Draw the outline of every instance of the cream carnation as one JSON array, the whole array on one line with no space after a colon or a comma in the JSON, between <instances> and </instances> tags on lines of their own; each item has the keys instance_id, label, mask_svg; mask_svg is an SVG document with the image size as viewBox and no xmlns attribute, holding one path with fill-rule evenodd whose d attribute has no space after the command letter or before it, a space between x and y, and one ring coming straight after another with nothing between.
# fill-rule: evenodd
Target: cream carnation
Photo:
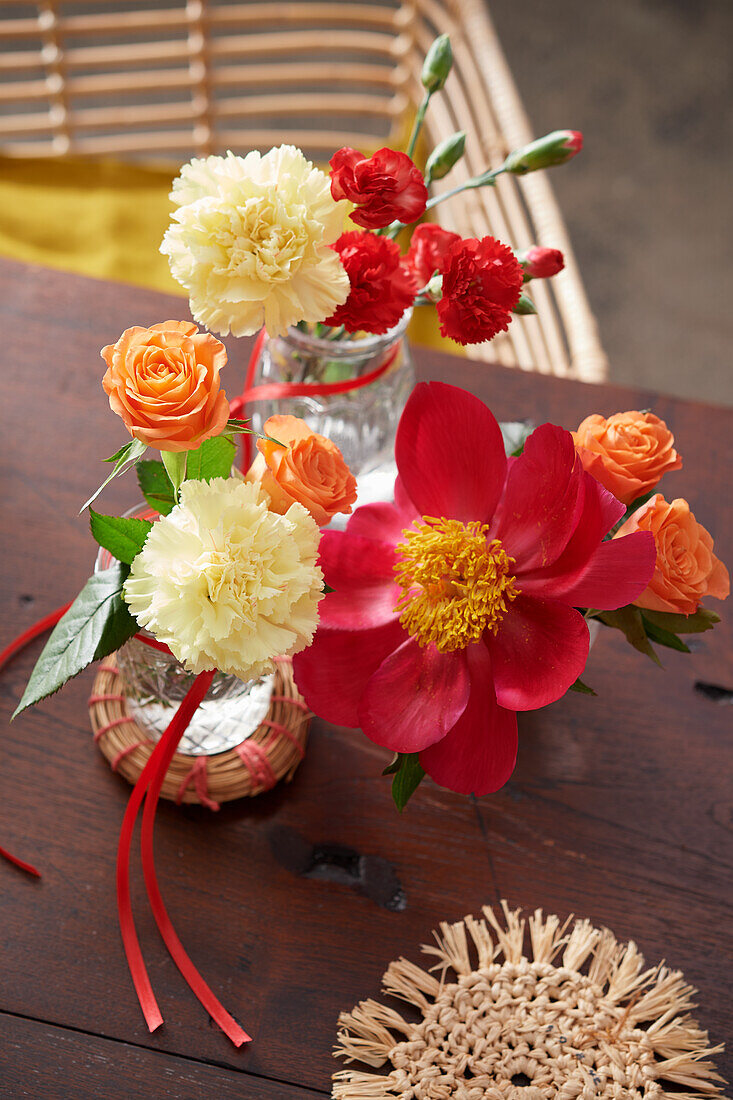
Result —
<instances>
[{"instance_id":1,"label":"cream carnation","mask_svg":"<svg viewBox=\"0 0 733 1100\"><path fill-rule=\"evenodd\" d=\"M330 247L342 232L346 204L332 199L329 178L309 162L298 148L286 145L271 149L265 156L254 150L243 158L229 152L226 157L212 156L184 165L169 197L179 207L159 249L168 257L172 276L188 290L193 318L214 332L238 336L253 333L264 325L271 336L302 320L316 323L331 315L349 296L349 279L337 254Z\"/></svg>"},{"instance_id":2,"label":"cream carnation","mask_svg":"<svg viewBox=\"0 0 733 1100\"><path fill-rule=\"evenodd\" d=\"M216 669L247 680L271 670L274 656L293 654L310 645L317 623L324 578L317 564L319 529L309 513L297 502L282 516L269 511L267 495L258 484L246 483L239 478L183 482L178 505L154 524L141 552L135 558L122 592L133 616L194 673Z\"/></svg>"}]
</instances>

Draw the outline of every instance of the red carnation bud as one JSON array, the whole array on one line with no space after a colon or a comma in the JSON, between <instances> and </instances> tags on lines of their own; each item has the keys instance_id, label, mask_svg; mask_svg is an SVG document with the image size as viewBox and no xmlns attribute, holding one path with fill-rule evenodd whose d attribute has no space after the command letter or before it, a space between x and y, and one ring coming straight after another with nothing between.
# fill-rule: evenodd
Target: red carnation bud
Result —
<instances>
[{"instance_id":1,"label":"red carnation bud","mask_svg":"<svg viewBox=\"0 0 733 1100\"><path fill-rule=\"evenodd\" d=\"M548 134L510 153L503 164L504 170L513 174L522 175L532 171L564 163L581 151L583 144L582 132L571 130L559 130Z\"/></svg>"},{"instance_id":2,"label":"red carnation bud","mask_svg":"<svg viewBox=\"0 0 733 1100\"><path fill-rule=\"evenodd\" d=\"M339 255L350 281L349 298L323 323L335 327L343 325L348 332L364 331L374 334L383 334L398 324L404 313L413 303L417 289L416 277L403 261L399 246L389 238L366 232L353 231L343 234L332 247Z\"/></svg>"},{"instance_id":3,"label":"red carnation bud","mask_svg":"<svg viewBox=\"0 0 733 1100\"><path fill-rule=\"evenodd\" d=\"M351 215L352 221L366 229L380 229L396 221L408 224L418 219L425 211L428 195L421 171L405 153L387 148L380 149L369 159L350 147L344 147L331 158L331 192L334 200L347 199L358 207Z\"/></svg>"},{"instance_id":4,"label":"red carnation bud","mask_svg":"<svg viewBox=\"0 0 733 1100\"><path fill-rule=\"evenodd\" d=\"M564 267L564 258L561 250L544 247L534 246L525 252L518 254L518 259L525 273L525 282L537 278L549 278L559 273Z\"/></svg>"}]
</instances>

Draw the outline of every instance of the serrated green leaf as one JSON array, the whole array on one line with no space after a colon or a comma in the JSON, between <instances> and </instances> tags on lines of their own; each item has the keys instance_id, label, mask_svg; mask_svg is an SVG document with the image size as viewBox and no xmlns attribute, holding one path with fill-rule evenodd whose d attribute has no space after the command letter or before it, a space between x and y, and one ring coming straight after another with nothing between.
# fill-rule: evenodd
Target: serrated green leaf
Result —
<instances>
[{"instance_id":1,"label":"serrated green leaf","mask_svg":"<svg viewBox=\"0 0 733 1100\"><path fill-rule=\"evenodd\" d=\"M647 619L643 612L642 616L646 633L649 638L656 643L678 651L689 653L690 651L689 647L674 633L658 626Z\"/></svg>"},{"instance_id":2,"label":"serrated green leaf","mask_svg":"<svg viewBox=\"0 0 733 1100\"><path fill-rule=\"evenodd\" d=\"M13 714L13 719L28 707L52 694L94 661L112 653L137 632L138 626L130 614L122 596L122 586L129 572L128 565L117 563L110 568L95 574L88 581L70 608L55 627L34 668L20 703Z\"/></svg>"},{"instance_id":3,"label":"serrated green leaf","mask_svg":"<svg viewBox=\"0 0 733 1100\"><path fill-rule=\"evenodd\" d=\"M141 550L152 526L151 522L143 519L105 515L90 509L90 526L92 535L100 546L107 549L118 561L130 565Z\"/></svg>"},{"instance_id":4,"label":"serrated green leaf","mask_svg":"<svg viewBox=\"0 0 733 1100\"><path fill-rule=\"evenodd\" d=\"M531 421L525 420L524 421L506 422L501 422L499 425L502 435L505 451L508 456L517 456L522 453L526 440L534 429L535 425Z\"/></svg>"},{"instance_id":5,"label":"serrated green leaf","mask_svg":"<svg viewBox=\"0 0 733 1100\"><path fill-rule=\"evenodd\" d=\"M399 753L399 767L394 771L392 785L392 798L399 812L403 811L410 798L426 774L419 761L419 753L408 754Z\"/></svg>"},{"instance_id":6,"label":"serrated green leaf","mask_svg":"<svg viewBox=\"0 0 733 1100\"><path fill-rule=\"evenodd\" d=\"M721 621L720 617L716 612L699 606L697 612L688 615L648 610L643 609L643 616L647 621L664 630L677 634L701 633L712 628Z\"/></svg>"},{"instance_id":7,"label":"serrated green leaf","mask_svg":"<svg viewBox=\"0 0 733 1100\"><path fill-rule=\"evenodd\" d=\"M188 452L188 463L186 471L186 478L191 479L208 481L218 477L229 478L236 453L236 446L232 441L224 436L218 436L207 440L197 449Z\"/></svg>"},{"instance_id":8,"label":"serrated green leaf","mask_svg":"<svg viewBox=\"0 0 733 1100\"><path fill-rule=\"evenodd\" d=\"M602 611L595 616L609 626L621 630L634 648L648 656L657 664L661 666L661 661L652 646L646 632L640 610L631 604L614 611Z\"/></svg>"},{"instance_id":9,"label":"serrated green leaf","mask_svg":"<svg viewBox=\"0 0 733 1100\"><path fill-rule=\"evenodd\" d=\"M597 696L597 692L589 686L584 683L579 677L570 687L569 690L587 695Z\"/></svg>"},{"instance_id":10,"label":"serrated green leaf","mask_svg":"<svg viewBox=\"0 0 733 1100\"><path fill-rule=\"evenodd\" d=\"M145 453L147 445L134 438L130 443L121 448L116 454L105 460L107 462L115 461L115 465L111 473L80 509L80 514L95 501L101 492L114 477L125 471Z\"/></svg>"},{"instance_id":11,"label":"serrated green leaf","mask_svg":"<svg viewBox=\"0 0 733 1100\"><path fill-rule=\"evenodd\" d=\"M175 505L173 494L173 488L162 462L155 460L146 460L136 463L136 469L138 481L142 493L147 503L161 515L168 515Z\"/></svg>"},{"instance_id":12,"label":"serrated green leaf","mask_svg":"<svg viewBox=\"0 0 733 1100\"><path fill-rule=\"evenodd\" d=\"M162 450L161 453L161 459L172 485L174 498L177 502L180 487L186 477L189 452L185 451L178 452Z\"/></svg>"}]
</instances>

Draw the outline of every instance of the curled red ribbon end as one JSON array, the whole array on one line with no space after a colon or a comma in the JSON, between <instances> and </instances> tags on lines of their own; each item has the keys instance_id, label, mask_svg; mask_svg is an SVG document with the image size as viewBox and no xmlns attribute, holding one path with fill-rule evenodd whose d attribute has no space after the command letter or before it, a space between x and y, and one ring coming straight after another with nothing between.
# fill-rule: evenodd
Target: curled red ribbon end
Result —
<instances>
[{"instance_id":1,"label":"curled red ribbon end","mask_svg":"<svg viewBox=\"0 0 733 1100\"><path fill-rule=\"evenodd\" d=\"M215 672L206 672L198 675L150 757L132 791L123 820L118 847L117 868L117 885L118 913L123 943L132 979L147 1026L152 1033L164 1022L154 995L142 954L133 919L129 881L130 849L136 818L147 790L162 768L163 776L183 733L210 686Z\"/></svg>"},{"instance_id":2,"label":"curled red ribbon end","mask_svg":"<svg viewBox=\"0 0 733 1100\"><path fill-rule=\"evenodd\" d=\"M209 1014L236 1047L252 1040L217 999L188 956L175 930L165 907L158 884L154 860L154 821L161 788L177 744L170 742L160 760L159 766L148 790L143 815L141 838L142 862L147 891L155 921L165 945L192 991Z\"/></svg>"},{"instance_id":3,"label":"curled red ribbon end","mask_svg":"<svg viewBox=\"0 0 733 1100\"><path fill-rule=\"evenodd\" d=\"M21 870L34 877L41 878L41 873L32 865L18 858L5 849L0 846L0 856Z\"/></svg>"}]
</instances>

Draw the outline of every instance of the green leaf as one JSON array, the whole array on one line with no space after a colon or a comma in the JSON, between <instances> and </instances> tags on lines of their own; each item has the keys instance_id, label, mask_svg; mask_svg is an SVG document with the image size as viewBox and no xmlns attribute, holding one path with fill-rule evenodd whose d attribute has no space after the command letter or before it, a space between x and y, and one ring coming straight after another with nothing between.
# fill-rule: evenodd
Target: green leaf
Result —
<instances>
[{"instance_id":1,"label":"green leaf","mask_svg":"<svg viewBox=\"0 0 733 1100\"><path fill-rule=\"evenodd\" d=\"M419 753L410 754L400 753L397 765L393 772L392 791L392 798L398 810L402 812L410 798L417 788L424 777L425 773L419 762Z\"/></svg>"},{"instance_id":2,"label":"green leaf","mask_svg":"<svg viewBox=\"0 0 733 1100\"><path fill-rule=\"evenodd\" d=\"M251 427L248 420L234 418L230 418L227 422L223 433L228 435L235 434L244 434L242 433L256 434Z\"/></svg>"},{"instance_id":3,"label":"green leaf","mask_svg":"<svg viewBox=\"0 0 733 1100\"><path fill-rule=\"evenodd\" d=\"M674 633L658 626L652 622L647 620L646 615L642 614L645 629L648 637L653 641L657 643L676 650L689 653L690 651L689 647Z\"/></svg>"},{"instance_id":4,"label":"green leaf","mask_svg":"<svg viewBox=\"0 0 733 1100\"><path fill-rule=\"evenodd\" d=\"M395 751L392 761L384 769L382 773L383 776L394 774L399 770L401 763L401 754Z\"/></svg>"},{"instance_id":5,"label":"green leaf","mask_svg":"<svg viewBox=\"0 0 733 1100\"><path fill-rule=\"evenodd\" d=\"M161 453L161 459L172 485L174 498L177 502L180 487L186 477L187 469L188 455L187 451L176 452L163 450Z\"/></svg>"},{"instance_id":6,"label":"green leaf","mask_svg":"<svg viewBox=\"0 0 733 1100\"><path fill-rule=\"evenodd\" d=\"M90 508L90 524L92 535L100 546L106 549L120 562L130 565L142 548L149 532L153 525L150 521L136 518L122 517L99 514Z\"/></svg>"},{"instance_id":7,"label":"green leaf","mask_svg":"<svg viewBox=\"0 0 733 1100\"><path fill-rule=\"evenodd\" d=\"M92 662L112 653L137 632L138 626L130 614L122 596L122 586L129 572L128 566L117 563L110 568L91 576L69 609L55 627L35 666L20 703L13 714L13 719L28 707L55 692Z\"/></svg>"},{"instance_id":8,"label":"green leaf","mask_svg":"<svg viewBox=\"0 0 733 1100\"><path fill-rule=\"evenodd\" d=\"M236 445L224 436L218 436L207 440L197 449L188 452L188 463L186 471L186 478L207 481L218 477L229 478L236 453Z\"/></svg>"},{"instance_id":9,"label":"green leaf","mask_svg":"<svg viewBox=\"0 0 733 1100\"><path fill-rule=\"evenodd\" d=\"M597 696L596 691L587 685L579 678L570 686L569 690L587 695Z\"/></svg>"},{"instance_id":10,"label":"green leaf","mask_svg":"<svg viewBox=\"0 0 733 1100\"><path fill-rule=\"evenodd\" d=\"M661 666L661 661L651 645L644 624L640 610L631 604L614 611L602 611L595 616L609 626L621 630L634 648L650 657L657 664Z\"/></svg>"},{"instance_id":11,"label":"green leaf","mask_svg":"<svg viewBox=\"0 0 733 1100\"><path fill-rule=\"evenodd\" d=\"M499 424L503 439L505 450L507 456L517 456L522 453L526 440L534 429L535 425L531 421L525 420L524 421L508 422L503 422Z\"/></svg>"},{"instance_id":12,"label":"green leaf","mask_svg":"<svg viewBox=\"0 0 733 1100\"><path fill-rule=\"evenodd\" d=\"M331 593L335 591L335 589L326 583L324 582L322 590L324 594L326 594Z\"/></svg>"},{"instance_id":13,"label":"green leaf","mask_svg":"<svg viewBox=\"0 0 733 1100\"><path fill-rule=\"evenodd\" d=\"M115 466L110 474L94 493L84 504L80 510L80 514L93 503L102 491L113 478L127 469L145 453L147 445L136 439L135 438L104 462L115 462Z\"/></svg>"},{"instance_id":14,"label":"green leaf","mask_svg":"<svg viewBox=\"0 0 733 1100\"><path fill-rule=\"evenodd\" d=\"M644 609L643 618L657 627L675 634L701 633L713 628L715 624L721 622L720 617L716 612L699 606L697 612L688 615L648 610Z\"/></svg>"},{"instance_id":15,"label":"green leaf","mask_svg":"<svg viewBox=\"0 0 733 1100\"><path fill-rule=\"evenodd\" d=\"M126 461L133 446L136 441L133 439L124 445L111 456L103 460L106 463L117 463L121 460Z\"/></svg>"},{"instance_id":16,"label":"green leaf","mask_svg":"<svg viewBox=\"0 0 733 1100\"><path fill-rule=\"evenodd\" d=\"M139 485L145 499L160 515L168 515L175 505L173 494L173 488L162 462L155 460L146 460L136 463L136 470Z\"/></svg>"}]
</instances>

